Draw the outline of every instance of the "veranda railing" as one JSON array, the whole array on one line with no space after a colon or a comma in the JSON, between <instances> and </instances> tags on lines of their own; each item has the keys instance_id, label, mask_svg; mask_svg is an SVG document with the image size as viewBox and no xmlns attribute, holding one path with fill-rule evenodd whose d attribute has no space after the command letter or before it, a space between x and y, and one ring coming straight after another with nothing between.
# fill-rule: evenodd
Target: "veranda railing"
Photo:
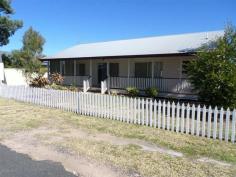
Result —
<instances>
[{"instance_id":1,"label":"veranda railing","mask_svg":"<svg viewBox=\"0 0 236 177\"><path fill-rule=\"evenodd\" d=\"M192 87L191 89L191 85L189 82L186 78L147 78L129 77L131 78L123 77L111 77L109 78L110 84L110 88L121 89L125 89L128 87L135 87L141 90L146 90L144 89L152 87L156 87L158 88L160 92L169 93L176 93L189 94L193 94Z\"/></svg>"}]
</instances>

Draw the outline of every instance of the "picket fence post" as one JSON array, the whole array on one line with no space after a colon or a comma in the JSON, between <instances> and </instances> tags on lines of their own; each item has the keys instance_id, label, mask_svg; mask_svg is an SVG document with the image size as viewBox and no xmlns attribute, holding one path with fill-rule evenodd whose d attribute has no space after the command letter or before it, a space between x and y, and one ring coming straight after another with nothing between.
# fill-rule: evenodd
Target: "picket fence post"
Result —
<instances>
[{"instance_id":1,"label":"picket fence post","mask_svg":"<svg viewBox=\"0 0 236 177\"><path fill-rule=\"evenodd\" d=\"M206 130L205 132L206 126L206 107L204 104L203 108L202 121L202 129L201 134L202 132L202 137L205 137Z\"/></svg>"},{"instance_id":2,"label":"picket fence post","mask_svg":"<svg viewBox=\"0 0 236 177\"><path fill-rule=\"evenodd\" d=\"M235 143L235 130L236 126L235 128L236 124L235 126L236 122L236 111L234 108L232 118L232 128L231 141L233 143Z\"/></svg>"},{"instance_id":3,"label":"picket fence post","mask_svg":"<svg viewBox=\"0 0 236 177\"><path fill-rule=\"evenodd\" d=\"M208 126L207 130L208 128L207 133L207 137L210 138L211 136L211 122L212 114L212 110L211 105L208 110Z\"/></svg>"},{"instance_id":4,"label":"picket fence post","mask_svg":"<svg viewBox=\"0 0 236 177\"><path fill-rule=\"evenodd\" d=\"M228 142L229 134L229 128L230 114L230 110L228 107L226 114L226 119L225 132L225 141Z\"/></svg>"},{"instance_id":5,"label":"picket fence post","mask_svg":"<svg viewBox=\"0 0 236 177\"><path fill-rule=\"evenodd\" d=\"M186 110L187 108L186 119L186 134L189 134L189 130L190 120L190 106L188 102L187 106Z\"/></svg>"},{"instance_id":6,"label":"picket fence post","mask_svg":"<svg viewBox=\"0 0 236 177\"><path fill-rule=\"evenodd\" d=\"M171 130L174 131L175 127L175 105L173 101L172 104L172 119L171 123L172 127Z\"/></svg>"},{"instance_id":7,"label":"picket fence post","mask_svg":"<svg viewBox=\"0 0 236 177\"><path fill-rule=\"evenodd\" d=\"M184 133L185 125L185 107L184 103L182 103L181 112L181 133Z\"/></svg>"},{"instance_id":8,"label":"picket fence post","mask_svg":"<svg viewBox=\"0 0 236 177\"><path fill-rule=\"evenodd\" d=\"M198 105L197 110L197 117L196 130L196 135L199 136L200 132L200 119L201 109L200 105Z\"/></svg>"}]
</instances>

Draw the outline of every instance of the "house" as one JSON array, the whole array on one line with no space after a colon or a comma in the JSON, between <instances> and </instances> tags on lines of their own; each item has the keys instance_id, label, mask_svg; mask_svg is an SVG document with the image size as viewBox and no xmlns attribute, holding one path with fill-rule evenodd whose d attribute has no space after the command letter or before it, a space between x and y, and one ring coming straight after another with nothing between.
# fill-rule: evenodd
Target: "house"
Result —
<instances>
[{"instance_id":1,"label":"house","mask_svg":"<svg viewBox=\"0 0 236 177\"><path fill-rule=\"evenodd\" d=\"M196 95L192 90L187 78L185 67L187 63L195 58L196 50L204 44L216 39L225 33L222 31L213 31L209 32L205 32L184 34L152 37L140 38L141 39L122 40L78 45L62 51L55 55L43 58L44 61L48 61L49 75L56 72L61 73L64 77L64 84L69 85L84 86L85 91L95 88L101 88L102 84L102 92L108 91L112 89L123 90L130 86L136 87L142 90L151 87L157 87L163 96L184 95Z\"/></svg>"}]
</instances>

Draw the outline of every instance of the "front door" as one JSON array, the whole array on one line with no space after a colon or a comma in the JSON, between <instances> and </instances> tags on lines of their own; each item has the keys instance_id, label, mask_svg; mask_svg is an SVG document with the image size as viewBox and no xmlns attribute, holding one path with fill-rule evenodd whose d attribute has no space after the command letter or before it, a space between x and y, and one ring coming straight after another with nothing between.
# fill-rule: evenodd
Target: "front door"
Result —
<instances>
[{"instance_id":1,"label":"front door","mask_svg":"<svg viewBox=\"0 0 236 177\"><path fill-rule=\"evenodd\" d=\"M103 82L107 77L107 64L105 63L99 63L98 66L98 83L100 86L102 80Z\"/></svg>"}]
</instances>

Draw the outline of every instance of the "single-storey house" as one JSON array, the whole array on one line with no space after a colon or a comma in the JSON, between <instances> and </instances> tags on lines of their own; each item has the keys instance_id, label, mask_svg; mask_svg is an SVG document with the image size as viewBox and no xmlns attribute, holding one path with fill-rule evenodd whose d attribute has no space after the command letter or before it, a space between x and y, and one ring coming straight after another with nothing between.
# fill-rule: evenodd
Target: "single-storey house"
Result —
<instances>
[{"instance_id":1,"label":"single-storey house","mask_svg":"<svg viewBox=\"0 0 236 177\"><path fill-rule=\"evenodd\" d=\"M55 55L43 58L42 61L48 61L49 75L56 72L61 73L64 78L64 85L70 85L83 86L89 90L89 89L105 87L105 91L112 89L123 90L131 86L136 87L141 90L151 87L155 87L159 88L160 92L165 95L189 95L194 94L188 81L185 68L186 64L191 60L195 58L196 50L203 45L218 38L224 34L224 31L213 31L209 32L206 32L183 34L142 38L138 39L112 41L86 44L80 44L60 52Z\"/></svg>"}]
</instances>

